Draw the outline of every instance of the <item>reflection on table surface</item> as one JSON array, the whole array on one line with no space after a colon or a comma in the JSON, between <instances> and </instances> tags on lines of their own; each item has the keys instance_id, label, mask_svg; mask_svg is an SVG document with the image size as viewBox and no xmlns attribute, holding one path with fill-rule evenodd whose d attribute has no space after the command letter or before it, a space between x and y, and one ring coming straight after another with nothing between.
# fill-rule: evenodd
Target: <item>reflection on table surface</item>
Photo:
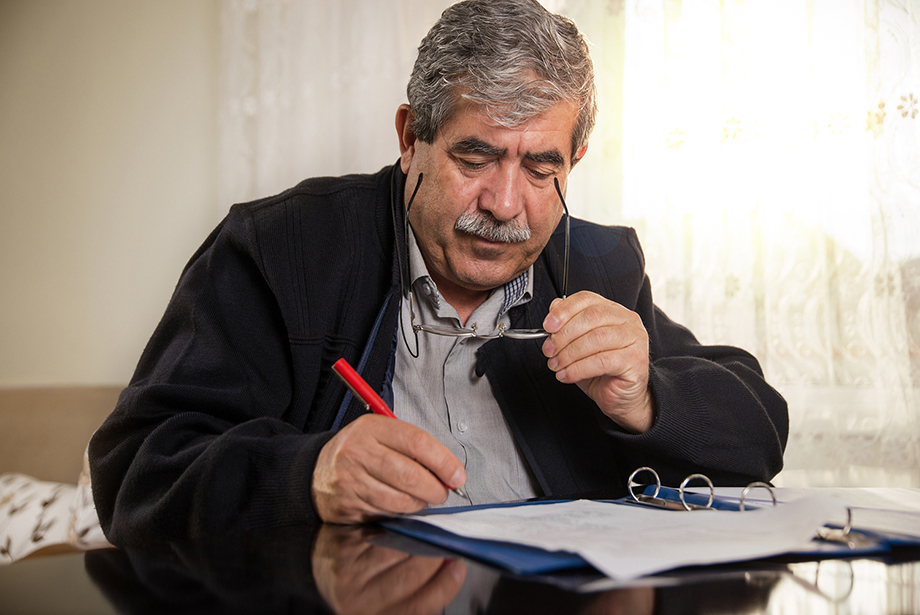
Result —
<instances>
[{"instance_id":1,"label":"reflection on table surface","mask_svg":"<svg viewBox=\"0 0 920 615\"><path fill-rule=\"evenodd\" d=\"M701 568L647 578L624 588L586 569L551 576L519 578L373 527L319 526L165 545L158 548L96 551L84 555L87 575L119 613L335 613L340 614L529 613L624 614L707 613L920 613L920 550L910 550L882 559L832 560L792 563L777 562Z\"/></svg>"}]
</instances>

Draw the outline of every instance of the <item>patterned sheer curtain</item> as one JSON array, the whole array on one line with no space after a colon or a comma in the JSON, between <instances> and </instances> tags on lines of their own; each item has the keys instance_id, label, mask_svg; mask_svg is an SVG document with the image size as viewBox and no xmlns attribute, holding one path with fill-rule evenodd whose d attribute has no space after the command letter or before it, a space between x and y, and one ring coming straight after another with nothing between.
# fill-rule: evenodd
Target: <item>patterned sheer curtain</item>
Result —
<instances>
[{"instance_id":1,"label":"patterned sheer curtain","mask_svg":"<svg viewBox=\"0 0 920 615\"><path fill-rule=\"evenodd\" d=\"M657 303L674 319L687 325L705 343L727 343L751 350L790 404L791 432L784 471L776 482L785 486L920 486L920 54L920 0L543 0L548 8L574 18L592 42L602 109L589 152L573 174L568 201L573 214L601 222L635 225L642 239ZM220 206L277 192L308 176L373 171L397 159L393 114L402 101L418 42L450 0L223 0L221 7L222 50L220 73Z\"/></svg>"},{"instance_id":2,"label":"patterned sheer curtain","mask_svg":"<svg viewBox=\"0 0 920 615\"><path fill-rule=\"evenodd\" d=\"M658 302L705 341L737 344L753 351L790 404L791 429L786 468L778 482L790 486L920 486L920 147L917 116L920 112L919 3L908 0L631 0L625 4L624 159L623 216L641 229Z\"/></svg>"},{"instance_id":3,"label":"patterned sheer curtain","mask_svg":"<svg viewBox=\"0 0 920 615\"><path fill-rule=\"evenodd\" d=\"M394 123L397 106L405 100L405 88L419 42L450 0L221 0L221 38L219 122L220 140L219 173L220 205L274 194L307 177L373 171L396 161L399 154Z\"/></svg>"}]
</instances>

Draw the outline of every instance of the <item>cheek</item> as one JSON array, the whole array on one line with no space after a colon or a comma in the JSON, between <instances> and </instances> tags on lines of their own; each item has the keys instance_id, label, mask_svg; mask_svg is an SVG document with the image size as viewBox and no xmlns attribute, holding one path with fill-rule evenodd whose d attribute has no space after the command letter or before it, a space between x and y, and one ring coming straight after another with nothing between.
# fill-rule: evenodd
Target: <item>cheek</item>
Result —
<instances>
[{"instance_id":1,"label":"cheek","mask_svg":"<svg viewBox=\"0 0 920 615\"><path fill-rule=\"evenodd\" d=\"M547 242L555 229L556 229L560 220L556 206L547 206L546 208L530 213L529 222L534 236L539 237L543 244Z\"/></svg>"},{"instance_id":2,"label":"cheek","mask_svg":"<svg viewBox=\"0 0 920 615\"><path fill-rule=\"evenodd\" d=\"M419 202L417 210L413 204L414 211L410 211L410 221L413 225L416 235L429 251L437 246L446 247L454 241L453 233L454 225L459 213L453 212L450 204L436 194L428 195L424 202Z\"/></svg>"}]
</instances>

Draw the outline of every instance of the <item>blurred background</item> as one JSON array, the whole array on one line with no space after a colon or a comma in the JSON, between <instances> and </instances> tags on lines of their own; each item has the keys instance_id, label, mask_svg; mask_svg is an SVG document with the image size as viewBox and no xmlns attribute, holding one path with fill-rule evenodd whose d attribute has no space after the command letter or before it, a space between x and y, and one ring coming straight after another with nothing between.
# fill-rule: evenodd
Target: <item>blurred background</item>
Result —
<instances>
[{"instance_id":1,"label":"blurred background","mask_svg":"<svg viewBox=\"0 0 920 615\"><path fill-rule=\"evenodd\" d=\"M919 0L544 0L544 6L574 19L591 42L602 108L588 155L573 173L567 202L573 214L600 222L633 225L642 239L657 304L706 343L729 343L752 351L789 402L792 427L781 486L920 486L920 18ZM394 122L419 41L449 2L442 0L0 0L0 397L9 400L0 406L0 431L22 404L23 390L115 390L126 384L185 263L232 203L278 192L309 176L374 171L398 158Z\"/></svg>"}]
</instances>

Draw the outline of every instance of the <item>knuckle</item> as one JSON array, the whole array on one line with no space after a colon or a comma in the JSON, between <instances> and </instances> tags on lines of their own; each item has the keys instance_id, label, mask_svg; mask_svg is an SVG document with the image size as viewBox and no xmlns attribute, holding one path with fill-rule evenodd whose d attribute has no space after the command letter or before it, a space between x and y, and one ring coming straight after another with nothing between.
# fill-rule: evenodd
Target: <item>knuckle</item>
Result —
<instances>
[{"instance_id":1,"label":"knuckle","mask_svg":"<svg viewBox=\"0 0 920 615\"><path fill-rule=\"evenodd\" d=\"M600 326L605 321L606 313L601 307L595 304L586 308L582 313L588 327L594 329Z\"/></svg>"},{"instance_id":2,"label":"knuckle","mask_svg":"<svg viewBox=\"0 0 920 615\"><path fill-rule=\"evenodd\" d=\"M614 353L608 352L603 352L596 355L596 359L603 374L611 375L615 373L617 368L617 362Z\"/></svg>"},{"instance_id":3,"label":"knuckle","mask_svg":"<svg viewBox=\"0 0 920 615\"><path fill-rule=\"evenodd\" d=\"M412 463L402 463L396 468L395 475L400 491L413 491L420 484L422 477L416 464Z\"/></svg>"},{"instance_id":4,"label":"knuckle","mask_svg":"<svg viewBox=\"0 0 920 615\"><path fill-rule=\"evenodd\" d=\"M614 332L602 327L597 327L590 330L587 334L587 340L593 347L600 348L605 348L611 345Z\"/></svg>"},{"instance_id":5,"label":"knuckle","mask_svg":"<svg viewBox=\"0 0 920 615\"><path fill-rule=\"evenodd\" d=\"M405 437L405 444L408 450L413 457L417 457L420 452L425 450L429 444L428 439L429 437L427 433L420 429L411 429L406 432Z\"/></svg>"},{"instance_id":6,"label":"knuckle","mask_svg":"<svg viewBox=\"0 0 920 615\"><path fill-rule=\"evenodd\" d=\"M628 322L632 328L636 331L638 336L648 339L648 334L644 324L640 316L637 313L629 311L628 314Z\"/></svg>"},{"instance_id":7,"label":"knuckle","mask_svg":"<svg viewBox=\"0 0 920 615\"><path fill-rule=\"evenodd\" d=\"M644 344L636 344L632 346L632 352L635 364L647 364L649 359L648 354L648 346L647 342Z\"/></svg>"}]
</instances>

